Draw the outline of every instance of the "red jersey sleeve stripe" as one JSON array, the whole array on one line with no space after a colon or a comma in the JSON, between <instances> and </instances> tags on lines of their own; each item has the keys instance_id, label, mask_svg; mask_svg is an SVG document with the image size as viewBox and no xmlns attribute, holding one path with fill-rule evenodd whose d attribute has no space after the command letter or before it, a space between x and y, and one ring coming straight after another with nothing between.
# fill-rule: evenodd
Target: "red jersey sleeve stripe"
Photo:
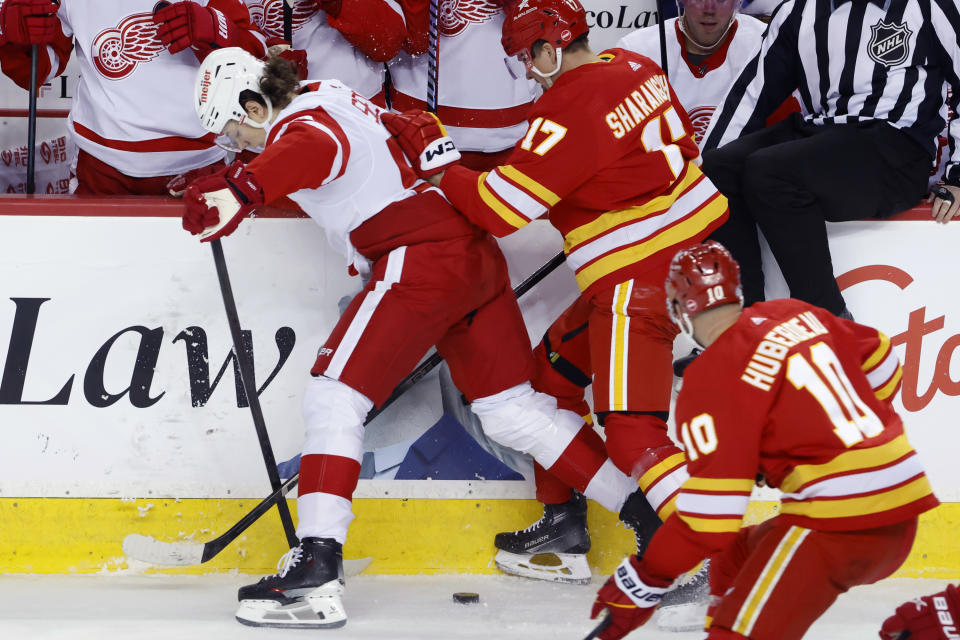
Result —
<instances>
[{"instance_id":1,"label":"red jersey sleeve stripe","mask_svg":"<svg viewBox=\"0 0 960 640\"><path fill-rule=\"evenodd\" d=\"M345 171L349 160L350 146L346 135L340 126L324 109L318 107L309 111L297 112L272 126L268 139L268 144L282 136L292 124L297 123L312 127L330 137L336 143L338 151L332 163L330 172L321 184L325 184L343 175Z\"/></svg>"},{"instance_id":2,"label":"red jersey sleeve stripe","mask_svg":"<svg viewBox=\"0 0 960 640\"><path fill-rule=\"evenodd\" d=\"M524 219L528 221L536 218L547 212L548 208L528 191L514 182L504 177L497 168L484 176L483 185L502 202Z\"/></svg>"}]
</instances>

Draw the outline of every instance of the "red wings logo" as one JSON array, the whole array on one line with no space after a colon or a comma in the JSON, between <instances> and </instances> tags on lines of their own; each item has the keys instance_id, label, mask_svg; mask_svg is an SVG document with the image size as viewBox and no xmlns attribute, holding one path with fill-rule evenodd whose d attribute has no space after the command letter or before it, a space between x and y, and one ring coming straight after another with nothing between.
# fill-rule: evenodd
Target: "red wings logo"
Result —
<instances>
[{"instance_id":1,"label":"red wings logo","mask_svg":"<svg viewBox=\"0 0 960 640\"><path fill-rule=\"evenodd\" d=\"M139 64L151 61L163 52L164 48L157 35L157 25L153 22L151 13L139 13L130 16L121 21L117 28L106 29L97 35L92 44L92 56L95 67L105 77L112 80L119 80L131 74Z\"/></svg>"},{"instance_id":2,"label":"red wings logo","mask_svg":"<svg viewBox=\"0 0 960 640\"><path fill-rule=\"evenodd\" d=\"M492 0L441 0L440 5L439 27L441 34L448 37L458 35L469 23L480 23L488 21L500 12L500 5Z\"/></svg>"},{"instance_id":3,"label":"red wings logo","mask_svg":"<svg viewBox=\"0 0 960 640\"><path fill-rule=\"evenodd\" d=\"M268 37L276 37L280 38L284 37L283 20L283 5L286 0L258 0L246 3L252 20ZM314 0L297 0L293 7L292 18L292 30L296 31L308 22L310 18L320 11L318 3Z\"/></svg>"},{"instance_id":4,"label":"red wings logo","mask_svg":"<svg viewBox=\"0 0 960 640\"><path fill-rule=\"evenodd\" d=\"M695 141L699 143L702 139L708 127L716 107L714 106L701 106L693 109L688 112L695 134Z\"/></svg>"}]
</instances>

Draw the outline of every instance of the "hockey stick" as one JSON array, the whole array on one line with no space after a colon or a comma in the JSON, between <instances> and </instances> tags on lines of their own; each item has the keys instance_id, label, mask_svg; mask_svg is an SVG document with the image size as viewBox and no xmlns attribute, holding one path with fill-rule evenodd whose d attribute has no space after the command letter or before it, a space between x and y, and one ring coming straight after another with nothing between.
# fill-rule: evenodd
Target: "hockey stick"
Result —
<instances>
[{"instance_id":1,"label":"hockey stick","mask_svg":"<svg viewBox=\"0 0 960 640\"><path fill-rule=\"evenodd\" d=\"M611 624L612 620L612 616L609 610L604 610L604 616L599 623L583 640L593 640Z\"/></svg>"},{"instance_id":2,"label":"hockey stick","mask_svg":"<svg viewBox=\"0 0 960 640\"><path fill-rule=\"evenodd\" d=\"M256 385L253 364L243 347L242 333L222 246L220 239L210 242L213 254L220 288L233 344L233 351L239 367L242 383L257 434L261 451L272 488L277 491L281 485L276 462L265 424ZM278 508L280 517L288 543L291 548L299 544L288 505L285 501L278 501Z\"/></svg>"},{"instance_id":3,"label":"hockey stick","mask_svg":"<svg viewBox=\"0 0 960 640\"><path fill-rule=\"evenodd\" d=\"M664 0L657 0L658 18L658 27L660 46L660 50L661 66L664 72L665 76L669 77L667 58L665 27L665 18L663 8L663 4Z\"/></svg>"},{"instance_id":4,"label":"hockey stick","mask_svg":"<svg viewBox=\"0 0 960 640\"><path fill-rule=\"evenodd\" d=\"M429 25L427 95L427 109L436 115L438 108L439 59L439 0L429 0Z\"/></svg>"},{"instance_id":5,"label":"hockey stick","mask_svg":"<svg viewBox=\"0 0 960 640\"><path fill-rule=\"evenodd\" d=\"M123 541L124 554L135 559L160 565L192 565L207 562L218 554L238 537L276 503L286 504L282 498L298 484L300 473L296 473L260 502L228 530L219 536L204 543L180 542L163 542L149 536L130 534ZM412 387L442 361L442 357L435 352L398 384L394 391L382 405L370 411L365 421L365 425ZM518 299L566 260L562 252L552 258L512 290Z\"/></svg>"},{"instance_id":6,"label":"hockey stick","mask_svg":"<svg viewBox=\"0 0 960 640\"><path fill-rule=\"evenodd\" d=\"M30 84L27 152L27 164L26 193L31 194L35 193L35 159L37 107L38 75L38 45L34 44L31 48L30 79Z\"/></svg>"},{"instance_id":7,"label":"hockey stick","mask_svg":"<svg viewBox=\"0 0 960 640\"><path fill-rule=\"evenodd\" d=\"M292 48L292 24L293 4L295 0L285 0L283 3L283 37L290 45Z\"/></svg>"}]
</instances>

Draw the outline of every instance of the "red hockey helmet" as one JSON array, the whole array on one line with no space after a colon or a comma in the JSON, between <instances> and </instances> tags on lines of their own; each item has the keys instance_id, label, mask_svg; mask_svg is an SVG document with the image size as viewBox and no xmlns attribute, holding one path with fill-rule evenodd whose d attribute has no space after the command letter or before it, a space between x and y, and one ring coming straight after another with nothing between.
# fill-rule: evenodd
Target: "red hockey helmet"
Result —
<instances>
[{"instance_id":1,"label":"red hockey helmet","mask_svg":"<svg viewBox=\"0 0 960 640\"><path fill-rule=\"evenodd\" d=\"M589 31L586 21L586 12L578 0L517 0L507 5L505 19L502 30L502 46L509 57L525 53L529 54L534 44L540 40L545 40L561 50L577 38Z\"/></svg>"},{"instance_id":2,"label":"red hockey helmet","mask_svg":"<svg viewBox=\"0 0 960 640\"><path fill-rule=\"evenodd\" d=\"M665 285L668 310L672 319L686 335L692 338L692 318L698 314L715 307L728 304L743 304L739 266L728 250L716 241L709 240L705 242L680 251L672 259Z\"/></svg>"}]
</instances>

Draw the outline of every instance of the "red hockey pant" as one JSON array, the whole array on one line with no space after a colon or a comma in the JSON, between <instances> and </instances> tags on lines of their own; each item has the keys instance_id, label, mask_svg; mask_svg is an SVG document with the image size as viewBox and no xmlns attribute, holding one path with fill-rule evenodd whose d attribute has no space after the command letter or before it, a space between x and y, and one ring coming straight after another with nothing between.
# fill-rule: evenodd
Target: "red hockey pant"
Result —
<instances>
[{"instance_id":1,"label":"red hockey pant","mask_svg":"<svg viewBox=\"0 0 960 640\"><path fill-rule=\"evenodd\" d=\"M855 586L874 583L892 574L905 560L913 544L917 526L917 519L871 529L845 532L816 531L784 523L777 517L758 525L742 529L736 541L712 561L710 571L711 593L721 595L722 599L707 615L712 618L708 640L747 638L754 640L800 640L807 630L832 604L840 594Z\"/></svg>"},{"instance_id":2,"label":"red hockey pant","mask_svg":"<svg viewBox=\"0 0 960 640\"><path fill-rule=\"evenodd\" d=\"M678 330L667 314L663 286L666 269L655 269L652 273L595 293L583 294L553 323L535 350L535 370L533 385L537 390L557 397L560 406L586 416L589 412L584 397L585 386L593 385L594 412L602 417L607 440L605 445L588 424L592 446L604 447L613 463L627 474L633 473L636 464L646 452L658 449L657 460L666 460L680 453L669 438L663 418L669 410L672 375L672 345ZM547 504L562 503L570 498L570 488L540 466L535 465L538 500ZM674 470L677 464L669 464L659 470L660 475L647 479L651 486Z\"/></svg>"}]
</instances>

